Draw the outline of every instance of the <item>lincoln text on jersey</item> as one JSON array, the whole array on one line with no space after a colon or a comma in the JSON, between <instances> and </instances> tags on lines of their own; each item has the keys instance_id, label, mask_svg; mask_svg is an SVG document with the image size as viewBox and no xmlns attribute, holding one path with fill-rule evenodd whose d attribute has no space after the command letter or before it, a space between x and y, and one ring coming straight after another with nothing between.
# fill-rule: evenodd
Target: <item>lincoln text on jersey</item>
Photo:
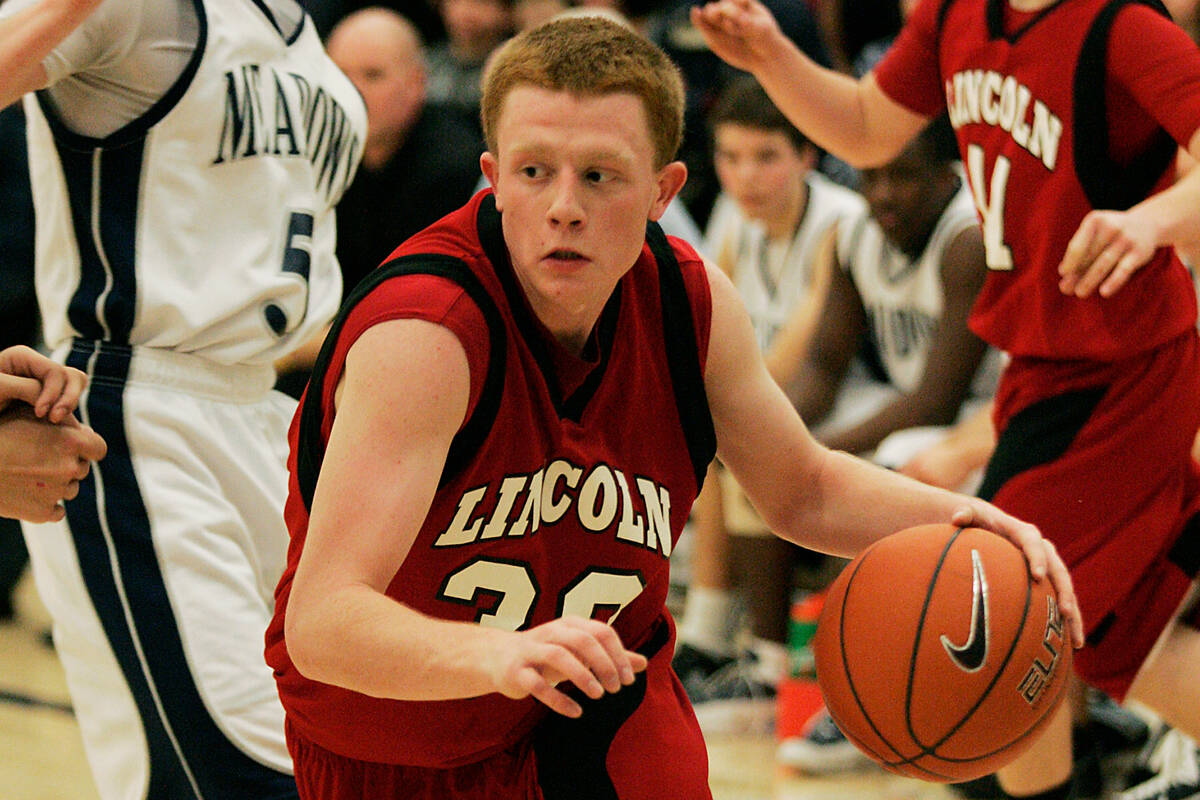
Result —
<instances>
[{"instance_id":1,"label":"lincoln text on jersey","mask_svg":"<svg viewBox=\"0 0 1200 800\"><path fill-rule=\"evenodd\" d=\"M596 533L610 531L618 541L660 552L664 558L671 554L670 499L668 489L645 477L627 475L619 469L600 463L587 470L564 459L556 459L532 473L505 476L501 481L468 490L460 497L454 517L435 542L437 547L459 546L506 536L517 537L535 533L543 525L553 525L572 513L585 530ZM640 503L635 504L633 494L635 489Z\"/></svg>"},{"instance_id":2,"label":"lincoln text on jersey","mask_svg":"<svg viewBox=\"0 0 1200 800\"><path fill-rule=\"evenodd\" d=\"M1042 162L1049 171L1054 169L1063 126L1061 120L1041 101L1033 98L1031 90L1013 77L989 70L968 70L957 72L946 81L947 108L950 120L955 129L971 123L982 123L999 127L1008 133L1016 143Z\"/></svg>"}]
</instances>

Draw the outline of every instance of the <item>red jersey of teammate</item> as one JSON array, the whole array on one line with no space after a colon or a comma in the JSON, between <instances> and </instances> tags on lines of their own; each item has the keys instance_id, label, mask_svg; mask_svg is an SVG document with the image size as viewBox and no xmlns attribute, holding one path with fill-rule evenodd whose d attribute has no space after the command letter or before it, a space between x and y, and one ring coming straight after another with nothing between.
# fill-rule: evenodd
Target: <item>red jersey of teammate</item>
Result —
<instances>
[{"instance_id":1,"label":"red jersey of teammate","mask_svg":"<svg viewBox=\"0 0 1200 800\"><path fill-rule=\"evenodd\" d=\"M703 264L694 251L651 227L642 255L614 293L581 360L562 350L532 315L509 264L493 199L488 192L406 243L348 301L335 326L336 348L319 358L309 390L291 429L290 494L285 512L292 538L287 568L278 588L276 614L267 635L267 651L289 719L304 737L329 750L364 761L443 767L480 760L519 741L549 712L532 698L517 702L496 694L456 701L418 702L379 699L306 679L294 670L282 632L291 582L307 530L309 501L333 419L333 396L350 344L369 325L398 316L421 316L454 329L467 350L473 384L471 410L451 449L445 472L423 528L388 589L388 595L428 615L522 630L566 614L610 619L627 647L639 647L655 632L669 660L674 634L665 612L669 558L715 446L700 369L707 346L710 300ZM704 745L678 682L663 668L642 702L655 704L675 760L680 743L692 762L685 768L704 779Z\"/></svg>"},{"instance_id":2,"label":"red jersey of teammate","mask_svg":"<svg viewBox=\"0 0 1200 800\"><path fill-rule=\"evenodd\" d=\"M1190 277L1172 249L1162 248L1114 297L1077 299L1059 291L1057 267L1082 218L1092 209L1124 209L1173 182L1175 140L1185 145L1200 124L1200 59L1188 37L1158 11L1135 0L1068 0L1029 15L1011 11L1006 0L924 0L875 74L880 86L894 100L926 116L948 110L983 226L990 272L970 319L971 327L986 340L1016 356L1111 361L1148 350L1180 334L1195 322L1196 304ZM1167 28L1169 47L1148 52L1138 31L1151 26Z\"/></svg>"}]
</instances>

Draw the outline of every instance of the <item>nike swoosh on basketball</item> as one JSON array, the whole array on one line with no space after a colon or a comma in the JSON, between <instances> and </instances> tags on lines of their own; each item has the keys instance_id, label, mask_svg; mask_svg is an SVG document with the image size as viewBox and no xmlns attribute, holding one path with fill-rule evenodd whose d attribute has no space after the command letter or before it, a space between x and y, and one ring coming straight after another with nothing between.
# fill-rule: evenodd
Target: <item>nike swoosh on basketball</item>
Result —
<instances>
[{"instance_id":1,"label":"nike swoosh on basketball","mask_svg":"<svg viewBox=\"0 0 1200 800\"><path fill-rule=\"evenodd\" d=\"M989 638L987 600L988 591L987 582L979 552L972 549L973 578L972 585L973 598L971 623L969 637L963 645L954 645L946 634L941 635L940 640L951 660L961 669L969 673L979 671L986 659Z\"/></svg>"}]
</instances>

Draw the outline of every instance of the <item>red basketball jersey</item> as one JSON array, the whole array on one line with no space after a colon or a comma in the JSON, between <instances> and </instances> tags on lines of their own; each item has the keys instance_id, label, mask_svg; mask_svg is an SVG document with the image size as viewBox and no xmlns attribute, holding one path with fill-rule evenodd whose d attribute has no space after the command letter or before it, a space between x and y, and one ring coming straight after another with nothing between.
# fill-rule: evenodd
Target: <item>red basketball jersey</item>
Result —
<instances>
[{"instance_id":1,"label":"red basketball jersey","mask_svg":"<svg viewBox=\"0 0 1200 800\"><path fill-rule=\"evenodd\" d=\"M434 274L454 281L486 321L491 343L485 358L469 353L469 363L487 365L481 391L456 439L426 521L387 594L420 612L441 618L523 630L566 614L610 620L628 648L643 645L652 635L667 639L668 558L682 528L716 444L700 371L707 348L710 298L701 260L692 249L651 225L641 257L621 282L596 326L592 368L563 392L554 366L563 356L525 303L501 238L500 217L490 193L481 193L467 206L409 240L347 302L326 346L291 431L290 492L286 513L292 537L289 563L278 589L276 615L267 636L267 651L289 719L303 736L336 753L365 761L443 767L472 762L515 745L547 715L545 707L533 700L513 701L497 694L457 701L417 702L380 699L305 679L290 662L282 633L292 577L304 541L313 486L333 419L332 397L351 341L345 321L364 298L392 291L405 273ZM703 742L682 693L671 686L650 688L646 698L665 707L654 747L689 754L689 763L671 767L700 773L684 783L705 781ZM664 669L653 680L676 680Z\"/></svg>"},{"instance_id":2,"label":"red basketball jersey","mask_svg":"<svg viewBox=\"0 0 1200 800\"><path fill-rule=\"evenodd\" d=\"M1017 356L1112 361L1150 349L1180 334L1195 322L1196 304L1190 277L1171 248L1162 248L1114 297L1078 299L1060 292L1057 268L1083 217L1092 209L1125 209L1173 182L1175 143L1160 127L1166 120L1184 145L1200 121L1191 87L1200 71L1200 56L1192 46L1186 54L1186 70L1154 78L1160 82L1179 80L1184 89L1178 104L1149 109L1124 75L1118 83L1110 57L1110 29L1120 13L1124 38L1133 26L1161 21L1135 0L1066 0L1016 22L1006 21L1006 0L925 0L877 72L880 85L894 100L927 115L946 110L954 126L985 237L989 274L969 321L972 329L989 342Z\"/></svg>"}]
</instances>

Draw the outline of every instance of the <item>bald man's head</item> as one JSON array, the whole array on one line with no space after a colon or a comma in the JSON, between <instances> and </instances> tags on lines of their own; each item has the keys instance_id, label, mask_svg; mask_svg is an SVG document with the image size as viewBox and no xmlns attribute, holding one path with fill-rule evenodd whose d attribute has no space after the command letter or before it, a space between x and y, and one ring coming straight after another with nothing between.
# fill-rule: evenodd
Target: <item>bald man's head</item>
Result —
<instances>
[{"instance_id":1,"label":"bald man's head","mask_svg":"<svg viewBox=\"0 0 1200 800\"><path fill-rule=\"evenodd\" d=\"M388 8L370 7L349 14L335 26L328 37L326 48L331 58L347 75L363 96L368 111L368 140L363 164L369 168L385 162L400 145L408 131L415 122L425 101L425 79L423 45L418 31L404 16Z\"/></svg>"}]
</instances>

